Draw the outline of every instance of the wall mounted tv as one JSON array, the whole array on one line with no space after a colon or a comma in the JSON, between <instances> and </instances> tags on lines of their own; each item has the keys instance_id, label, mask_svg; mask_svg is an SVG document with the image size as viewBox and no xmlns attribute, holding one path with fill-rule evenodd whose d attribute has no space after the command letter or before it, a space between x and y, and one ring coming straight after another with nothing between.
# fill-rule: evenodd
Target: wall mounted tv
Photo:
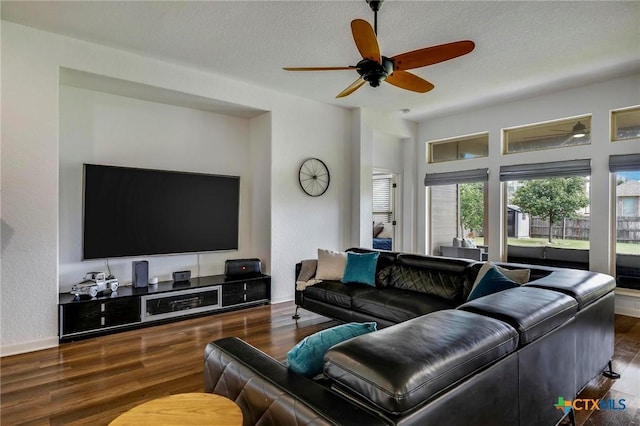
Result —
<instances>
[{"instance_id":1,"label":"wall mounted tv","mask_svg":"<svg viewBox=\"0 0 640 426\"><path fill-rule=\"evenodd\" d=\"M228 176L84 164L83 211L83 259L99 259L103 258L232 250L238 248L239 212L239 191L240 177Z\"/></svg>"}]
</instances>

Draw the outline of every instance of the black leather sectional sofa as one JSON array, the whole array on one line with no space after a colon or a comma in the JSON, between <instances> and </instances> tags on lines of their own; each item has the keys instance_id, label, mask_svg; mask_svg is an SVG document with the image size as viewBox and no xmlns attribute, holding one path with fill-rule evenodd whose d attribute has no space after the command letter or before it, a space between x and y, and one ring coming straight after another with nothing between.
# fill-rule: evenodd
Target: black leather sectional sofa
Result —
<instances>
[{"instance_id":1,"label":"black leather sectional sofa","mask_svg":"<svg viewBox=\"0 0 640 426\"><path fill-rule=\"evenodd\" d=\"M224 395L236 401L243 411L245 425L317 424L322 425L555 425L566 413L554 406L560 396L569 401L593 378L607 368L610 373L614 342L614 279L607 275L586 271L500 263L505 268L529 268L532 276L528 284L465 302L481 264L470 260L381 252L376 269L376 286L347 285L327 280L296 293L297 306L343 321L376 321L381 329L335 345L325 355L323 376L309 379L289 370L286 366L237 338L227 338L210 343L205 350L205 391ZM351 249L362 253L367 249Z\"/></svg>"}]
</instances>

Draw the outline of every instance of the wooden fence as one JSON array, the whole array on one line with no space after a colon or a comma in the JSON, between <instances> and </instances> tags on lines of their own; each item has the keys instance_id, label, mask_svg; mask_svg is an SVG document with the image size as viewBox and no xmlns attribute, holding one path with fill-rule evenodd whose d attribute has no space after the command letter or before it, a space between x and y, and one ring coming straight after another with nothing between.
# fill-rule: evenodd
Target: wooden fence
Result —
<instances>
[{"instance_id":1,"label":"wooden fence","mask_svg":"<svg viewBox=\"0 0 640 426\"><path fill-rule=\"evenodd\" d=\"M589 233L590 221L588 217L582 217L575 219L565 219L562 223L553 225L552 232L552 237L559 239L589 240ZM640 217L621 217L617 219L617 242L630 242L635 243L640 242ZM543 220L538 217L531 217L530 224L530 237L535 238L544 238L548 237L549 220Z\"/></svg>"}]
</instances>

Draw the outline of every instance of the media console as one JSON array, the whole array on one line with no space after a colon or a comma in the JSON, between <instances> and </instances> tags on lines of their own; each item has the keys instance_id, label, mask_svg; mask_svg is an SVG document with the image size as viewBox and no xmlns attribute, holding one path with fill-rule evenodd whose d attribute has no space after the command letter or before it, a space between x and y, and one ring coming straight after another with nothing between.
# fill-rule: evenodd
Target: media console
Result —
<instances>
[{"instance_id":1,"label":"media console","mask_svg":"<svg viewBox=\"0 0 640 426\"><path fill-rule=\"evenodd\" d=\"M194 278L189 281L181 282L166 281L144 288L122 287L113 293L105 292L103 296L95 298L77 298L73 295L65 293L59 294L59 341L64 342L156 324L162 322L174 321L188 317L199 315L207 315L217 312L269 303L271 277L263 274L232 278L219 275Z\"/></svg>"}]
</instances>

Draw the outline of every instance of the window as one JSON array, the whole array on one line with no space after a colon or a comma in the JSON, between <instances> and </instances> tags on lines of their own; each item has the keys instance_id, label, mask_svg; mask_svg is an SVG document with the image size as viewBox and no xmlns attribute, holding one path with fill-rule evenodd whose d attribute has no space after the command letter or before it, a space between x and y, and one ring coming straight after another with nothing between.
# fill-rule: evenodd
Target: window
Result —
<instances>
[{"instance_id":1,"label":"window","mask_svg":"<svg viewBox=\"0 0 640 426\"><path fill-rule=\"evenodd\" d=\"M639 216L638 209L638 200L639 196L616 196L620 199L621 205L621 209L617 216L628 217ZM626 180L632 180L630 177L626 177L625 174L621 174L621 177Z\"/></svg>"},{"instance_id":2,"label":"window","mask_svg":"<svg viewBox=\"0 0 640 426\"><path fill-rule=\"evenodd\" d=\"M611 140L616 141L634 139L640 138L640 106L636 106L620 110L613 111L611 115Z\"/></svg>"},{"instance_id":3,"label":"window","mask_svg":"<svg viewBox=\"0 0 640 426\"><path fill-rule=\"evenodd\" d=\"M392 250L397 246L396 231L394 190L396 186L395 181L395 176L392 174L373 174L372 207L373 227L372 231L373 240L372 244L374 249Z\"/></svg>"},{"instance_id":4,"label":"window","mask_svg":"<svg viewBox=\"0 0 640 426\"><path fill-rule=\"evenodd\" d=\"M488 169L477 169L468 171L428 174L425 178L425 183L429 191L428 201L429 223L429 239L432 254L459 257L470 257L476 260L486 259L487 253L488 236L486 230L486 185L488 174ZM474 251L462 250L448 250L454 246L454 239L460 240L460 247L479 249Z\"/></svg>"},{"instance_id":5,"label":"window","mask_svg":"<svg viewBox=\"0 0 640 426\"><path fill-rule=\"evenodd\" d=\"M393 219L392 202L393 192L392 194L393 182L393 175L374 175L373 180L373 204L372 208L373 212L373 222L391 223Z\"/></svg>"},{"instance_id":6,"label":"window","mask_svg":"<svg viewBox=\"0 0 640 426\"><path fill-rule=\"evenodd\" d=\"M506 184L507 202L506 216L507 252L507 261L584 269L589 269L589 234L590 224L589 207L590 199L589 190L590 160L572 160L570 161L501 167L500 178Z\"/></svg>"},{"instance_id":7,"label":"window","mask_svg":"<svg viewBox=\"0 0 640 426\"><path fill-rule=\"evenodd\" d=\"M427 146L429 155L428 162L433 163L458 160L462 160L488 156L488 133L483 134L461 137L439 141L428 142Z\"/></svg>"},{"instance_id":8,"label":"window","mask_svg":"<svg viewBox=\"0 0 640 426\"><path fill-rule=\"evenodd\" d=\"M615 274L618 287L640 290L640 154L630 154L626 155L610 155L609 168L615 178L615 199L616 213L615 218L616 245Z\"/></svg>"},{"instance_id":9,"label":"window","mask_svg":"<svg viewBox=\"0 0 640 426\"><path fill-rule=\"evenodd\" d=\"M578 117L531 125L503 129L503 153L506 154L572 146L591 144L590 138L591 116L582 116Z\"/></svg>"}]
</instances>

